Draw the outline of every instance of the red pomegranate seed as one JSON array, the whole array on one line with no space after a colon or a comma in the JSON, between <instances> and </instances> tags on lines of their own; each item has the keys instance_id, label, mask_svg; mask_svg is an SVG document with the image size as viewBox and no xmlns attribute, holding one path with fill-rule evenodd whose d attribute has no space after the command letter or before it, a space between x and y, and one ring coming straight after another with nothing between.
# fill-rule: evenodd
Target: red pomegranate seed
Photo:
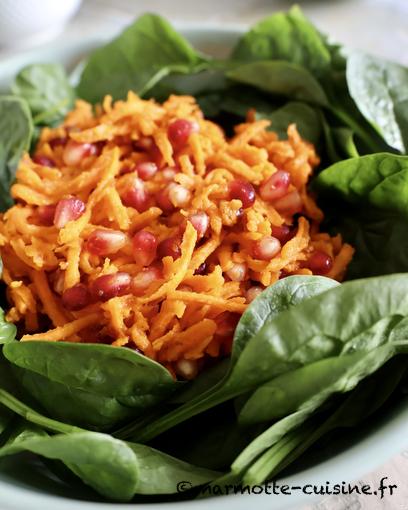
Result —
<instances>
[{"instance_id":1,"label":"red pomegranate seed","mask_svg":"<svg viewBox=\"0 0 408 510\"><path fill-rule=\"evenodd\" d=\"M90 293L88 289L84 284L78 284L64 291L62 295L62 302L65 308L69 310L78 310L83 308L91 302L91 298Z\"/></svg>"},{"instance_id":2,"label":"red pomegranate seed","mask_svg":"<svg viewBox=\"0 0 408 510\"><path fill-rule=\"evenodd\" d=\"M204 262L195 270L194 274L197 275L202 275L206 274L207 270L207 264L208 263Z\"/></svg>"},{"instance_id":3,"label":"red pomegranate seed","mask_svg":"<svg viewBox=\"0 0 408 510\"><path fill-rule=\"evenodd\" d=\"M301 197L298 191L295 190L285 195L281 198L275 201L273 205L277 211L288 215L292 215L301 212L303 206Z\"/></svg>"},{"instance_id":4,"label":"red pomegranate seed","mask_svg":"<svg viewBox=\"0 0 408 510\"><path fill-rule=\"evenodd\" d=\"M252 286L254 287L250 287L246 292L246 299L247 303L250 303L263 292L264 289L262 287L258 286Z\"/></svg>"},{"instance_id":5,"label":"red pomegranate seed","mask_svg":"<svg viewBox=\"0 0 408 510\"><path fill-rule=\"evenodd\" d=\"M159 191L156 196L156 202L159 208L165 213L169 213L174 211L175 210L175 206L173 204L170 200L169 195L169 189L168 185L167 187Z\"/></svg>"},{"instance_id":6,"label":"red pomegranate seed","mask_svg":"<svg viewBox=\"0 0 408 510\"><path fill-rule=\"evenodd\" d=\"M274 257L280 252L281 248L281 244L279 240L274 237L270 236L266 236L266 237L254 242L252 249L252 254L254 258L261 260L270 260Z\"/></svg>"},{"instance_id":7,"label":"red pomegranate seed","mask_svg":"<svg viewBox=\"0 0 408 510\"><path fill-rule=\"evenodd\" d=\"M188 219L191 223L197 232L197 238L202 239L208 231L209 225L209 218L207 214L203 211L199 211L191 214Z\"/></svg>"},{"instance_id":8,"label":"red pomegranate seed","mask_svg":"<svg viewBox=\"0 0 408 510\"><path fill-rule=\"evenodd\" d=\"M48 142L51 148L54 149L59 146L64 146L67 142L68 141L67 137L57 137L52 139Z\"/></svg>"},{"instance_id":9,"label":"red pomegranate seed","mask_svg":"<svg viewBox=\"0 0 408 510\"><path fill-rule=\"evenodd\" d=\"M186 188L179 184L173 183L168 186L168 193L169 199L173 206L179 208L186 207L191 199L191 192Z\"/></svg>"},{"instance_id":10,"label":"red pomegranate seed","mask_svg":"<svg viewBox=\"0 0 408 510\"><path fill-rule=\"evenodd\" d=\"M91 290L94 297L99 300L105 301L117 296L124 295L129 291L132 280L131 276L127 273L123 272L116 272L118 273L109 274L98 277L92 284Z\"/></svg>"},{"instance_id":11,"label":"red pomegranate seed","mask_svg":"<svg viewBox=\"0 0 408 510\"><path fill-rule=\"evenodd\" d=\"M123 202L125 206L134 208L139 212L143 212L147 210L149 205L149 196L145 188L143 181L139 178L135 177L131 186L127 188L121 196Z\"/></svg>"},{"instance_id":12,"label":"red pomegranate seed","mask_svg":"<svg viewBox=\"0 0 408 510\"><path fill-rule=\"evenodd\" d=\"M158 246L157 251L158 257L161 259L167 256L171 257L175 260L181 256L180 241L180 237L174 236L163 240Z\"/></svg>"},{"instance_id":13,"label":"red pomegranate seed","mask_svg":"<svg viewBox=\"0 0 408 510\"><path fill-rule=\"evenodd\" d=\"M245 180L235 180L229 183L229 195L230 199L237 199L241 200L244 209L249 207L253 205L256 197L255 192L253 185L249 182Z\"/></svg>"},{"instance_id":14,"label":"red pomegranate seed","mask_svg":"<svg viewBox=\"0 0 408 510\"><path fill-rule=\"evenodd\" d=\"M307 267L314 273L312 274L322 275L327 274L331 269L333 265L333 259L327 254L321 251L314 251L306 263Z\"/></svg>"},{"instance_id":15,"label":"red pomegranate seed","mask_svg":"<svg viewBox=\"0 0 408 510\"><path fill-rule=\"evenodd\" d=\"M170 124L168 128L168 136L170 141L175 148L179 148L186 144L191 134L199 131L199 126L196 122L185 119L177 119Z\"/></svg>"},{"instance_id":16,"label":"red pomegranate seed","mask_svg":"<svg viewBox=\"0 0 408 510\"><path fill-rule=\"evenodd\" d=\"M73 140L69 140L67 144L64 149L63 156L62 154L64 164L68 166L75 166L79 164L82 160L84 158L92 155L96 155L100 150L100 143L98 146L94 144L88 143L78 143Z\"/></svg>"},{"instance_id":17,"label":"red pomegranate seed","mask_svg":"<svg viewBox=\"0 0 408 510\"><path fill-rule=\"evenodd\" d=\"M97 229L92 232L88 238L86 245L87 250L91 253L95 255L101 256L105 256L110 254L115 253L125 246L127 239L126 235L121 231Z\"/></svg>"},{"instance_id":18,"label":"red pomegranate seed","mask_svg":"<svg viewBox=\"0 0 408 510\"><path fill-rule=\"evenodd\" d=\"M192 380L197 376L198 372L198 364L197 360L188 360L182 359L177 362L175 366L175 370L177 374L181 377L186 380Z\"/></svg>"},{"instance_id":19,"label":"red pomegranate seed","mask_svg":"<svg viewBox=\"0 0 408 510\"><path fill-rule=\"evenodd\" d=\"M54 222L54 218L56 209L56 205L45 205L37 207L37 211L38 217L41 223L46 226L52 226Z\"/></svg>"},{"instance_id":20,"label":"red pomegranate seed","mask_svg":"<svg viewBox=\"0 0 408 510\"><path fill-rule=\"evenodd\" d=\"M42 166L51 167L55 167L55 162L51 159L46 156L42 155L37 155L32 158L33 162Z\"/></svg>"},{"instance_id":21,"label":"red pomegranate seed","mask_svg":"<svg viewBox=\"0 0 408 510\"><path fill-rule=\"evenodd\" d=\"M135 170L136 170L138 175L141 179L145 181L151 179L156 173L158 169L158 168L155 162L140 162L136 165Z\"/></svg>"},{"instance_id":22,"label":"red pomegranate seed","mask_svg":"<svg viewBox=\"0 0 408 510\"><path fill-rule=\"evenodd\" d=\"M273 237L277 238L281 243L281 244L285 244L288 241L293 237L293 233L289 226L285 225L281 225L283 226L272 226L272 233Z\"/></svg>"},{"instance_id":23,"label":"red pomegranate seed","mask_svg":"<svg viewBox=\"0 0 408 510\"><path fill-rule=\"evenodd\" d=\"M157 244L157 240L155 236L151 233L145 230L141 230L134 235L132 242L133 255L136 261L144 266L148 266L152 263L156 256Z\"/></svg>"},{"instance_id":24,"label":"red pomegranate seed","mask_svg":"<svg viewBox=\"0 0 408 510\"><path fill-rule=\"evenodd\" d=\"M237 281L238 282L243 281L246 279L247 273L247 268L246 264L242 263L236 263L227 271L226 272L227 276L233 281Z\"/></svg>"},{"instance_id":25,"label":"red pomegranate seed","mask_svg":"<svg viewBox=\"0 0 408 510\"><path fill-rule=\"evenodd\" d=\"M177 172L176 169L175 169L171 167L166 167L161 171L163 178L167 181L173 181L175 176Z\"/></svg>"},{"instance_id":26,"label":"red pomegranate seed","mask_svg":"<svg viewBox=\"0 0 408 510\"><path fill-rule=\"evenodd\" d=\"M56 207L54 218L54 225L58 228L62 228L69 222L77 219L84 213L85 209L85 204L79 199L71 197L72 198L63 199L59 201Z\"/></svg>"},{"instance_id":27,"label":"red pomegranate seed","mask_svg":"<svg viewBox=\"0 0 408 510\"><path fill-rule=\"evenodd\" d=\"M279 170L261 184L259 191L261 198L266 201L272 202L280 198L286 194L290 183L290 175L287 171Z\"/></svg>"},{"instance_id":28,"label":"red pomegranate seed","mask_svg":"<svg viewBox=\"0 0 408 510\"><path fill-rule=\"evenodd\" d=\"M132 284L132 292L137 295L141 294L149 287L155 282L162 278L162 272L158 267L154 266L150 266L142 269L133 279Z\"/></svg>"},{"instance_id":29,"label":"red pomegranate seed","mask_svg":"<svg viewBox=\"0 0 408 510\"><path fill-rule=\"evenodd\" d=\"M140 139L133 142L133 146L135 150L149 151L153 149L154 145L155 145L152 137L141 137Z\"/></svg>"}]
</instances>

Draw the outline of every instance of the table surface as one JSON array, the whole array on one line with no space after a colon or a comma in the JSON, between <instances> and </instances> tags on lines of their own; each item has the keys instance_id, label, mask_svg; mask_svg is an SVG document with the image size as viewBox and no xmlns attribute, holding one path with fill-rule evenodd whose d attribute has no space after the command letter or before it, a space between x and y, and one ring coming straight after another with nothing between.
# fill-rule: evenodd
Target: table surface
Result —
<instances>
[{"instance_id":1,"label":"table surface","mask_svg":"<svg viewBox=\"0 0 408 510\"><path fill-rule=\"evenodd\" d=\"M84 33L90 35L119 30L131 22L133 18L146 11L159 13L174 22L193 22L220 24L230 23L248 25L277 10L287 9L294 2L282 0L204 0L200 1L188 0L150 0L146 2L138 0L84 0L82 7L74 19L56 39L67 41L75 40ZM355 48L367 51L408 65L408 0L302 0L298 1L304 11L322 31L330 34L336 40ZM363 496L356 495L328 496L317 503L309 505L301 510L408 510L408 449L392 459L380 468L365 476L357 482L377 487L382 477L388 477L388 482L398 486L393 497ZM13 51L3 49L0 53L3 57Z\"/></svg>"}]
</instances>

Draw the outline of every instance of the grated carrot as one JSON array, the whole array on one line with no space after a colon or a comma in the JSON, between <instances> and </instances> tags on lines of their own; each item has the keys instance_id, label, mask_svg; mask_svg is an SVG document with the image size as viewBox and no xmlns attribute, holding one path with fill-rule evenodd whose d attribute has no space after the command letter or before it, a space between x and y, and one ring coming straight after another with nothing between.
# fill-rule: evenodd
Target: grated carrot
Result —
<instances>
[{"instance_id":1,"label":"grated carrot","mask_svg":"<svg viewBox=\"0 0 408 510\"><path fill-rule=\"evenodd\" d=\"M11 191L17 203L0 217L0 243L4 267L2 278L8 288L9 308L6 319L19 323L25 332L23 340L110 342L114 345L131 347L160 362L175 376L180 359L197 360L227 355L231 347L233 327L223 334L218 324L236 318L247 308L246 293L252 285L266 287L287 274L312 274L306 263L314 250L322 251L334 259L328 277L341 280L353 254L353 248L342 241L341 237L319 232L323 216L308 188L308 182L319 160L313 146L301 138L294 125L289 125L287 140L281 140L270 129L270 121L256 120L255 111L250 111L245 122L235 127L234 137L228 139L220 126L204 118L193 97L172 95L163 104L142 99L130 91L126 100L114 102L109 95L95 108L83 101L78 101L61 126L42 129L35 154L46 156L54 162L53 168L36 164L27 153L21 159ZM73 311L65 308L62 293L79 284L90 286L101 276L125 271L133 280L142 271L151 269L156 276L143 292L134 291L133 282L123 294L103 301L94 299L81 309ZM291 175L290 191L297 190L302 200L302 213L296 216L280 213L272 203L261 199L257 187L280 168ZM149 268L143 268L143 263L133 251L132 236L145 229L160 243L170 237L177 239L181 256L156 255ZM42 221L39 206L56 206L60 200L72 196L85 203L85 212L59 229ZM291 226L292 236L271 260L254 258L253 245L284 225ZM147 203L136 209L123 199L124 192L134 185L137 166L142 163L155 163L159 171L143 182ZM111 232L117 230L126 234L123 247L99 255L88 250L88 238L96 229ZM66 166L63 153L69 146L51 143L56 138L94 145L101 150L83 157L77 166ZM168 126L177 119L192 121L198 126L183 146L174 147L168 136ZM229 185L233 180L249 181L255 188L255 202L244 209L242 199L229 195ZM188 200L171 210L158 198L171 182L187 191ZM206 212L209 228L201 239L188 217L198 212ZM244 277L235 281L230 280L237 263L245 270ZM53 323L53 329L46 329L44 315Z\"/></svg>"}]
</instances>

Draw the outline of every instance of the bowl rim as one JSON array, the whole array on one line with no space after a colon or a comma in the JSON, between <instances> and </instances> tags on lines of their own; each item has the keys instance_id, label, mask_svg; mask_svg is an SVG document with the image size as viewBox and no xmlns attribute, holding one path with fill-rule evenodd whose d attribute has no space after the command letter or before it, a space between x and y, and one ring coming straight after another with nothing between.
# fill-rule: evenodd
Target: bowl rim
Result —
<instances>
[{"instance_id":1,"label":"bowl rim","mask_svg":"<svg viewBox=\"0 0 408 510\"><path fill-rule=\"evenodd\" d=\"M391 412L388 420L357 442L320 463L282 479L277 483L295 486L310 484L315 485L324 485L327 479L334 483L349 482L376 469L408 445L408 406L403 403ZM124 504L78 500L46 493L15 485L0 478L1 510L45 510L57 508L61 510L134 510L135 504ZM49 44L28 50L9 53L0 61L0 84L3 74L14 75L16 71L28 63L40 60L38 55L46 55L44 62L49 56L69 50L70 54L77 55L86 53L97 46L115 37L123 29L125 25L96 35L86 36L80 41L59 41L50 48ZM301 492L297 492L289 498L282 494L275 496L265 495L245 495L215 496L210 500L221 510L246 510L251 502L256 502L259 510L286 510L298 508L302 505L311 504L323 497L306 495ZM238 23L206 22L201 23L185 22L176 22L172 24L188 39L198 36L202 39L207 37L237 38L248 28L247 24ZM136 503L139 510L160 510L180 507L184 510L203 510L207 508L209 499L159 503Z\"/></svg>"}]
</instances>

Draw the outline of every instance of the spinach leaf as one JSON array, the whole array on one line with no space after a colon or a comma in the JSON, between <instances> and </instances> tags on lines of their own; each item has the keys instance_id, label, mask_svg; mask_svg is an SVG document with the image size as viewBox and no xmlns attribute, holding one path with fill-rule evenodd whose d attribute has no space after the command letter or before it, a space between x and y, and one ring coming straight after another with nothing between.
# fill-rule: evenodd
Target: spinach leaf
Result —
<instances>
[{"instance_id":1,"label":"spinach leaf","mask_svg":"<svg viewBox=\"0 0 408 510\"><path fill-rule=\"evenodd\" d=\"M0 96L0 211L4 211L12 205L13 201L10 195L10 187L14 180L16 168L23 153L29 149L33 131L33 125L30 110L25 100L17 97L9 96Z\"/></svg>"},{"instance_id":2,"label":"spinach leaf","mask_svg":"<svg viewBox=\"0 0 408 510\"><path fill-rule=\"evenodd\" d=\"M264 290L251 304L243 314L236 328L234 336L234 351L237 357L241 354L240 345L244 348L248 340L257 334L265 324L269 322L283 312L313 296L317 295L339 285L336 281L325 277L319 276L312 277L308 276L291 276L278 281L273 285Z\"/></svg>"},{"instance_id":3,"label":"spinach leaf","mask_svg":"<svg viewBox=\"0 0 408 510\"><path fill-rule=\"evenodd\" d=\"M15 325L11 323L6 321L4 316L4 312L0 307L0 345L8 343L13 341L14 340L16 335L17 329Z\"/></svg>"},{"instance_id":4,"label":"spinach leaf","mask_svg":"<svg viewBox=\"0 0 408 510\"><path fill-rule=\"evenodd\" d=\"M293 412L271 426L247 446L232 465L232 470L237 473L247 469L244 479L244 483L261 483L269 476L271 469L271 462L275 453L271 448L288 432L299 426L334 393L351 391L362 379L374 372L396 354L402 352L408 352L408 328L405 328L407 338L404 342L393 343L391 337L388 343L370 351L360 351L348 355L331 358L313 363L307 366L289 373L278 379L276 387L273 381L263 387L262 391L254 398L253 405L257 399L259 404L262 400L267 405L271 412L264 414L263 419L268 420L273 417L273 406L277 399L277 391L282 389L281 383L287 383L290 379L292 386L287 389L287 412L293 407ZM247 408L247 420L252 414L254 408ZM262 453L264 454L250 467L251 463Z\"/></svg>"},{"instance_id":5,"label":"spinach leaf","mask_svg":"<svg viewBox=\"0 0 408 510\"><path fill-rule=\"evenodd\" d=\"M74 91L69 82L64 68L58 64L34 64L24 68L19 72L11 86L11 91L17 96L24 98L27 102L31 110L35 124L55 124L62 120L65 115L72 109L74 100Z\"/></svg>"},{"instance_id":6,"label":"spinach leaf","mask_svg":"<svg viewBox=\"0 0 408 510\"><path fill-rule=\"evenodd\" d=\"M304 68L299 65L289 62L281 60L270 60L268 61L260 61L239 65L226 72L226 76L234 81L259 88L260 90L268 92L272 94L288 97L293 100L305 101L314 104L322 106L328 106L328 100L323 89L315 77Z\"/></svg>"},{"instance_id":7,"label":"spinach leaf","mask_svg":"<svg viewBox=\"0 0 408 510\"><path fill-rule=\"evenodd\" d=\"M77 90L79 96L84 99L93 103L101 101L105 95L109 94L115 99L124 98L130 89L142 96L163 78L171 73L175 72L188 74L198 70L205 64L206 60L194 50L186 40L173 29L169 23L159 16L151 14L145 14L139 18L115 39L106 45L94 51L91 55L83 70Z\"/></svg>"},{"instance_id":8,"label":"spinach leaf","mask_svg":"<svg viewBox=\"0 0 408 510\"><path fill-rule=\"evenodd\" d=\"M404 153L408 152L408 68L371 56L360 53L353 53L347 60L347 83L351 95L362 114L379 132L390 146Z\"/></svg>"},{"instance_id":9,"label":"spinach leaf","mask_svg":"<svg viewBox=\"0 0 408 510\"><path fill-rule=\"evenodd\" d=\"M271 121L271 130L277 133L280 139L286 139L288 126L293 123L296 124L297 129L301 136L308 141L314 144L318 144L321 133L321 126L319 116L315 109L305 103L293 101L291 101L271 113L265 113L262 111L257 110L257 118L265 118Z\"/></svg>"},{"instance_id":10,"label":"spinach leaf","mask_svg":"<svg viewBox=\"0 0 408 510\"><path fill-rule=\"evenodd\" d=\"M371 350L387 340L387 329L379 334L370 330L368 336L362 335L365 331L375 327L381 321L392 321L394 317L402 319L407 311L404 307L408 304L408 273L348 282L307 300L284 312L262 327L246 346L236 364L227 385L237 391L240 380L242 386L254 387L284 372L325 358L360 350ZM316 313L317 310L330 310L330 313Z\"/></svg>"},{"instance_id":11,"label":"spinach leaf","mask_svg":"<svg viewBox=\"0 0 408 510\"><path fill-rule=\"evenodd\" d=\"M120 437L127 437L135 435L138 441L146 441L181 422L199 413L231 398L250 390L256 384L248 383L250 379L241 378L240 371L236 372L236 368L239 364L242 356L256 336L252 332L273 320L274 315L284 311L292 304L298 303L327 290L332 283L328 283L326 278L303 276L292 276L276 283L267 290L269 297L274 293L272 305L268 306L260 296L250 305L241 320L248 323L249 331L238 326L235 333L229 369L224 378L215 386L193 398L175 410L151 423L148 429L131 424L120 431ZM257 373L257 362L252 366ZM258 306L260 306L260 313L258 318L257 313ZM262 347L259 352L263 352Z\"/></svg>"},{"instance_id":12,"label":"spinach leaf","mask_svg":"<svg viewBox=\"0 0 408 510\"><path fill-rule=\"evenodd\" d=\"M408 157L384 153L378 154L368 155L340 162L321 172L314 183L317 190L327 194L335 195L353 204L371 205L387 210L397 212L408 218L408 206L406 196L408 192Z\"/></svg>"},{"instance_id":13,"label":"spinach leaf","mask_svg":"<svg viewBox=\"0 0 408 510\"><path fill-rule=\"evenodd\" d=\"M340 232L355 246L356 252L348 272L348 277L360 277L407 271L408 266L406 226L408 217L408 157L381 153L339 162L320 173L313 183L326 213L328 224L333 230Z\"/></svg>"},{"instance_id":14,"label":"spinach leaf","mask_svg":"<svg viewBox=\"0 0 408 510\"><path fill-rule=\"evenodd\" d=\"M232 53L232 58L236 60L248 61L261 60L285 60L302 66L318 76L327 72L330 67L331 61L330 51L324 39L310 22L304 16L299 7L295 6L287 13L277 13L262 20L241 37Z\"/></svg>"},{"instance_id":15,"label":"spinach leaf","mask_svg":"<svg viewBox=\"0 0 408 510\"><path fill-rule=\"evenodd\" d=\"M161 365L129 349L97 344L80 344L60 342L37 342L15 342L5 345L4 355L14 365L19 367L18 376L21 386L33 397L53 416L61 420L92 428L105 429L130 416L136 416L168 396L181 384L174 381L169 372Z\"/></svg>"},{"instance_id":16,"label":"spinach leaf","mask_svg":"<svg viewBox=\"0 0 408 510\"><path fill-rule=\"evenodd\" d=\"M61 460L72 471L87 484L104 496L110 499L120 501L130 501L135 494L169 494L177 492L177 483L181 480L188 479L193 486L202 485L215 477L217 473L190 465L146 446L123 442L108 435L94 432L76 432L69 434L60 434L50 437L37 428L29 428L25 426L21 433L15 436L4 446L0 450L0 456L15 454L24 451L29 451L49 459Z\"/></svg>"},{"instance_id":17,"label":"spinach leaf","mask_svg":"<svg viewBox=\"0 0 408 510\"><path fill-rule=\"evenodd\" d=\"M398 387L402 378L406 372L407 362L406 356L398 356L391 360L373 374L362 380L355 389L351 391L341 403L332 410L330 415L323 423L320 416L312 420L310 433L300 441L298 445L280 462L271 459L270 470L268 478L274 476L292 463L323 436L336 429L355 427L380 409ZM305 425L301 425L295 432L300 432Z\"/></svg>"}]
</instances>

